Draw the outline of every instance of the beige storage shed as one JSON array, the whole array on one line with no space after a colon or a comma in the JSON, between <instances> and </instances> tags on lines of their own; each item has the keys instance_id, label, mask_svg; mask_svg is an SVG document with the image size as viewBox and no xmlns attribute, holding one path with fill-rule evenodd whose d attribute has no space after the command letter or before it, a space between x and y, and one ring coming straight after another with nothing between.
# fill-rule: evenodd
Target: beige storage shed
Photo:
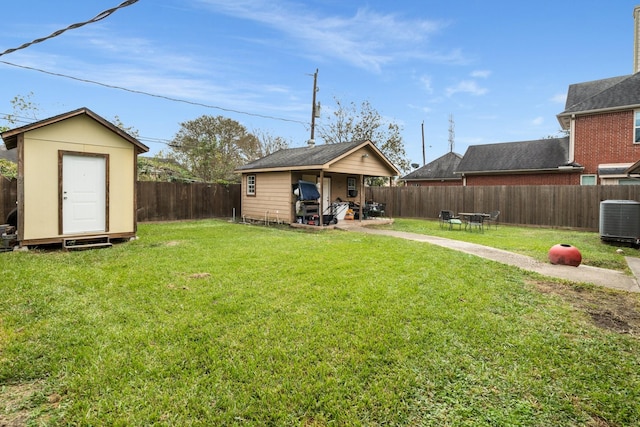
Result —
<instances>
[{"instance_id":1,"label":"beige storage shed","mask_svg":"<svg viewBox=\"0 0 640 427\"><path fill-rule=\"evenodd\" d=\"M17 147L18 161L17 224L17 238L19 246L62 243L64 247L81 246L109 246L111 239L124 239L135 237L137 229L136 204L137 155L148 151L148 147L113 124L86 108L76 110L4 132L1 136L8 150Z\"/></svg>"},{"instance_id":2,"label":"beige storage shed","mask_svg":"<svg viewBox=\"0 0 640 427\"><path fill-rule=\"evenodd\" d=\"M235 170L242 174L242 193L241 202L242 216L247 220L272 222L295 223L299 214L296 207L297 198L293 191L300 181L310 182L317 185L319 194L318 213L320 224L323 224L322 216L335 200L358 204L361 210L365 204L364 195L364 181L366 177L389 177L398 176L400 172L370 140L364 140L344 143L316 145L298 148L284 149L240 167ZM360 211L359 219L364 217Z\"/></svg>"}]
</instances>

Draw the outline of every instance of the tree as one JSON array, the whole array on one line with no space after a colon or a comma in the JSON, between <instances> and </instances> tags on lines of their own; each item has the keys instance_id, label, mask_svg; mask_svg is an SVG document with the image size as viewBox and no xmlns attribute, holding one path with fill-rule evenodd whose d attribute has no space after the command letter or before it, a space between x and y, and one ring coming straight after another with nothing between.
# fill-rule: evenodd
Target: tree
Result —
<instances>
[{"instance_id":1,"label":"tree","mask_svg":"<svg viewBox=\"0 0 640 427\"><path fill-rule=\"evenodd\" d=\"M274 136L267 132L258 130L252 132L258 139L259 143L258 152L256 153L254 158L248 159L250 161L266 156L282 149L290 148L290 142L284 138L278 136Z\"/></svg>"},{"instance_id":2,"label":"tree","mask_svg":"<svg viewBox=\"0 0 640 427\"><path fill-rule=\"evenodd\" d=\"M361 140L370 140L400 171L410 171L410 163L406 156L403 140L400 133L401 129L399 125L393 122L385 121L378 111L374 109L368 101L363 101L359 109L353 102L346 106L342 104L340 100L336 99L337 108L328 124L318 128L318 135L328 144ZM375 184L381 182L378 180L370 180L370 184Z\"/></svg>"},{"instance_id":3,"label":"tree","mask_svg":"<svg viewBox=\"0 0 640 427\"><path fill-rule=\"evenodd\" d=\"M17 164L8 160L4 159L0 159L0 176L4 176L8 179L17 179Z\"/></svg>"},{"instance_id":4,"label":"tree","mask_svg":"<svg viewBox=\"0 0 640 427\"><path fill-rule=\"evenodd\" d=\"M191 182L195 181L195 177L175 160L163 157L162 152L153 157L148 157L138 156L137 160L138 170L138 181L176 182Z\"/></svg>"},{"instance_id":5,"label":"tree","mask_svg":"<svg viewBox=\"0 0 640 427\"><path fill-rule=\"evenodd\" d=\"M20 121L19 119L26 119L32 121L38 121L37 114L39 110L39 106L30 100L33 95L33 92L31 92L25 96L17 95L9 102L12 104L13 112L4 116L3 119L11 126L1 126L0 131L4 132L4 131L8 130Z\"/></svg>"},{"instance_id":6,"label":"tree","mask_svg":"<svg viewBox=\"0 0 640 427\"><path fill-rule=\"evenodd\" d=\"M139 138L139 131L134 127L128 127L124 125L120 118L116 115L113 120L112 123L120 129L127 133L129 135L135 138Z\"/></svg>"},{"instance_id":7,"label":"tree","mask_svg":"<svg viewBox=\"0 0 640 427\"><path fill-rule=\"evenodd\" d=\"M173 139L170 144L172 151L171 156L187 168L196 176L206 182L236 182L238 177L234 173L235 168L255 158L259 150L260 144L258 140L253 134L249 133L245 127L237 121L219 116L215 117L204 115L196 119L181 123L181 128Z\"/></svg>"}]
</instances>

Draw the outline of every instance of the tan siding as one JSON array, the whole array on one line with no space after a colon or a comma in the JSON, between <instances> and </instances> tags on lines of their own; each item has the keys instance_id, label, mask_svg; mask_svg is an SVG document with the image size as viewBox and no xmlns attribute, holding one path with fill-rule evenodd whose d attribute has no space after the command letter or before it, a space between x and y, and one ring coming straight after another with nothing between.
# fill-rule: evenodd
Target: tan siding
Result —
<instances>
[{"instance_id":1,"label":"tan siding","mask_svg":"<svg viewBox=\"0 0 640 427\"><path fill-rule=\"evenodd\" d=\"M243 176L242 189L242 213L245 218L257 220L264 220L266 216L272 221L278 219L288 223L293 221L293 203L294 201L291 189L292 182L290 172L276 172L272 173L256 173L256 196L246 196L246 175Z\"/></svg>"},{"instance_id":2,"label":"tan siding","mask_svg":"<svg viewBox=\"0 0 640 427\"><path fill-rule=\"evenodd\" d=\"M97 122L87 116L78 116L27 132L24 138L24 208L23 212L24 226L23 235L25 240L54 238L59 237L58 224L59 201L58 197L58 151L107 154L109 158L109 233L135 232L134 190L135 180L134 171L135 153L133 145Z\"/></svg>"},{"instance_id":3,"label":"tan siding","mask_svg":"<svg viewBox=\"0 0 640 427\"><path fill-rule=\"evenodd\" d=\"M356 173L368 176L389 176L396 173L387 167L385 162L372 150L366 147L363 147L350 155L332 164L328 171L329 172L344 173ZM363 157L363 155L368 155L368 157Z\"/></svg>"}]
</instances>

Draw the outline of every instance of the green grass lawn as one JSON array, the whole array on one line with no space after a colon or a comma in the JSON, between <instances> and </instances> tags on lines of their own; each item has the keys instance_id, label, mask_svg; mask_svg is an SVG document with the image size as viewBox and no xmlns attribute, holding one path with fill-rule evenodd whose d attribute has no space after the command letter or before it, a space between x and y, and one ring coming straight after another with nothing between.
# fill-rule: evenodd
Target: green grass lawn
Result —
<instances>
[{"instance_id":1,"label":"green grass lawn","mask_svg":"<svg viewBox=\"0 0 640 427\"><path fill-rule=\"evenodd\" d=\"M138 240L99 250L71 252L37 250L0 254L3 277L0 312L0 425L21 422L34 425L220 425L361 426L382 425L459 426L623 426L640 424L640 341L635 333L620 333L596 326L589 315L555 293L539 291L567 285L507 266L424 243L343 231L308 232L208 221L140 225ZM596 299L618 293L586 287L575 291ZM629 304L637 309L639 296L623 294Z\"/></svg>"},{"instance_id":2,"label":"green grass lawn","mask_svg":"<svg viewBox=\"0 0 640 427\"><path fill-rule=\"evenodd\" d=\"M456 226L452 231L447 227L441 228L438 220L400 219L395 219L393 224L385 227L396 230L431 235L472 242L527 255L542 261L548 261L548 251L553 245L562 243L574 246L580 250L582 257L582 264L623 271L629 271L624 256L640 257L640 251L629 246L602 242L597 232L590 232L531 227L517 227L506 225L486 225L483 233L475 231L465 231L463 225L460 231ZM620 249L624 252L621 254L615 251Z\"/></svg>"}]
</instances>

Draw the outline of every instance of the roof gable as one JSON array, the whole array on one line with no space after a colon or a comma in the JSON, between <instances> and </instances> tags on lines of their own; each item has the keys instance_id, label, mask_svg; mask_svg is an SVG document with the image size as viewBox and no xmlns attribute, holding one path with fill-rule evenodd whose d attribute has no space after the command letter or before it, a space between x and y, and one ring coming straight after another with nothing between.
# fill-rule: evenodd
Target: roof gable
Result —
<instances>
[{"instance_id":1,"label":"roof gable","mask_svg":"<svg viewBox=\"0 0 640 427\"><path fill-rule=\"evenodd\" d=\"M284 149L280 150L242 166L238 167L236 171L242 172L246 171L263 170L320 169L325 168L363 147L367 147L373 150L387 166L397 174L400 172L394 166L370 140L362 140L351 142L319 145L304 147Z\"/></svg>"},{"instance_id":2,"label":"roof gable","mask_svg":"<svg viewBox=\"0 0 640 427\"><path fill-rule=\"evenodd\" d=\"M569 161L569 137L555 138L527 141L470 146L458 166L457 173L513 172L557 169L562 166L567 166Z\"/></svg>"},{"instance_id":3,"label":"roof gable","mask_svg":"<svg viewBox=\"0 0 640 427\"><path fill-rule=\"evenodd\" d=\"M458 168L458 166L462 159L461 155L453 152L449 152L444 155L406 175L400 179L405 181L426 180L461 179L460 176L455 174L455 172Z\"/></svg>"},{"instance_id":4,"label":"roof gable","mask_svg":"<svg viewBox=\"0 0 640 427\"><path fill-rule=\"evenodd\" d=\"M17 146L18 135L56 123L60 122L67 119L81 115L86 115L134 145L138 153L146 152L150 149L135 138L105 119L85 107L65 113L4 132L0 135L5 142L6 148L10 150Z\"/></svg>"}]
</instances>

